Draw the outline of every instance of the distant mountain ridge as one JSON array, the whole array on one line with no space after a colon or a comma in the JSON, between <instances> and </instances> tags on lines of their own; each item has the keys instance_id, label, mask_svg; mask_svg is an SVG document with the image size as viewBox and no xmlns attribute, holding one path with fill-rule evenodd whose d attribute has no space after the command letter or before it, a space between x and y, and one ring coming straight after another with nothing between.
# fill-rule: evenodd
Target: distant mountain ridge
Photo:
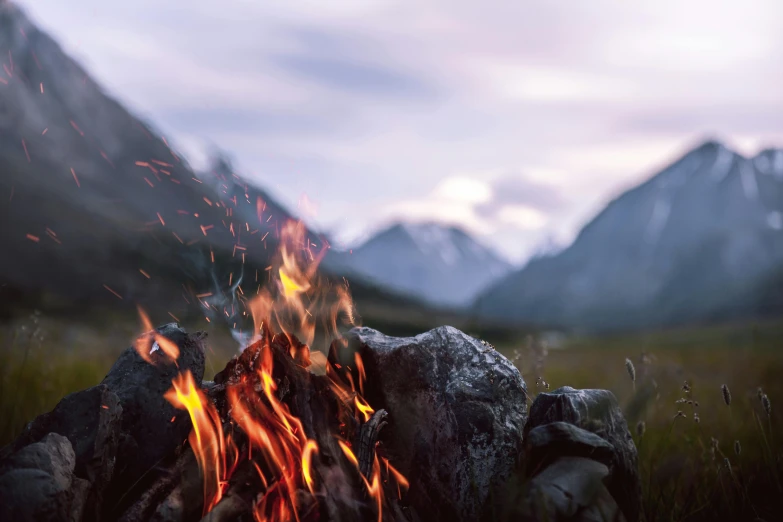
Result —
<instances>
[{"instance_id":1,"label":"distant mountain ridge","mask_svg":"<svg viewBox=\"0 0 783 522\"><path fill-rule=\"evenodd\" d=\"M344 266L354 273L360 274L387 287L402 291L440 305L463 306L470 303L477 293L491 282L504 275L511 269L511 265L501 259L492 251L479 243L460 228L433 223L397 223L376 234L353 251L351 255L344 259Z\"/></svg>"},{"instance_id":2,"label":"distant mountain ridge","mask_svg":"<svg viewBox=\"0 0 783 522\"><path fill-rule=\"evenodd\" d=\"M476 299L475 308L480 314L511 320L524 319L541 323L588 329L639 328L741 316L752 316L762 312L756 291L783 263L783 149L767 149L748 159L716 141L709 141L693 149L647 181L619 196L582 229L573 244L558 254L530 261L526 267L500 280Z\"/></svg>"}]
</instances>

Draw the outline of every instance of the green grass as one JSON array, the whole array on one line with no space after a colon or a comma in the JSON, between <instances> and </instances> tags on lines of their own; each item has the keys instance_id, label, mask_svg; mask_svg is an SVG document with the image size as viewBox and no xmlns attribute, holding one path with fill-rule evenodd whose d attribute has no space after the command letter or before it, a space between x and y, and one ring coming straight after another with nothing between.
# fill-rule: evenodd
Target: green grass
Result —
<instances>
[{"instance_id":1,"label":"green grass","mask_svg":"<svg viewBox=\"0 0 783 522\"><path fill-rule=\"evenodd\" d=\"M34 313L0 324L0 446L12 441L30 420L40 414L50 410L67 394L96 385L101 381L121 352L129 346L141 329L133 313L102 313L88 322L76 322L69 318L47 316ZM209 333L205 379L211 379L225 364L236 351L236 344L225 329L203 322L196 324L184 324L189 331L205 330ZM160 324L171 321L170 316L152 317Z\"/></svg>"},{"instance_id":2,"label":"green grass","mask_svg":"<svg viewBox=\"0 0 783 522\"><path fill-rule=\"evenodd\" d=\"M639 450L643 489L643 515L645 521L748 520L775 520L783 505L781 441L783 437L779 408L783 408L783 359L778 341L783 338L783 322L770 322L675 330L632 335L568 340L562 348L550 348L538 373L535 369L536 356L521 342L505 342L497 347L515 362L526 379L531 396L545 389L536 387L536 377L541 376L552 389L565 385L581 388L604 388L613 391L623 408ZM99 383L119 354L140 329L133 314L108 313L86 322L34 314L0 324L0 446L12 440L30 419L53 408L64 395ZM237 349L226 330L203 321L184 325L190 330L207 329L209 350L205 378L211 378ZM756 393L761 386L772 403L772 416L767 418ZM632 383L624 366L627 357L636 365L636 383ZM731 407L724 404L720 387L725 383L732 392ZM642 420L647 427L643 436L636 434L635 426ZM151 318L159 324L170 320L167 316ZM688 394L681 388L686 379L692 388ZM699 404L677 404L682 397ZM741 454L734 453L734 441L741 444ZM712 438L718 441L713 457ZM680 410L686 417L676 417Z\"/></svg>"},{"instance_id":3,"label":"green grass","mask_svg":"<svg viewBox=\"0 0 783 522\"><path fill-rule=\"evenodd\" d=\"M643 519L647 521L776 519L783 508L781 429L780 415L776 410L783 398L783 357L779 345L783 324L782 323L738 324L569 341L560 349L549 349L540 375L552 389L566 385L578 388L603 388L611 390L620 402L637 445L643 484ZM534 367L535 355L527 350L514 351L511 347L499 347L516 362L525 377L532 395L545 390L536 386ZM772 405L772 416L767 416L757 395L758 386L768 395ZM625 368L625 358L634 361L637 382L632 382ZM725 405L721 391L722 383L729 387L732 397L730 406ZM643 437L636 433L636 426L641 420L646 427ZM734 442L739 440L741 452L735 455ZM690 393L683 390L685 380L690 384ZM713 457L712 438L718 441ZM693 402L676 403L682 398Z\"/></svg>"}]
</instances>

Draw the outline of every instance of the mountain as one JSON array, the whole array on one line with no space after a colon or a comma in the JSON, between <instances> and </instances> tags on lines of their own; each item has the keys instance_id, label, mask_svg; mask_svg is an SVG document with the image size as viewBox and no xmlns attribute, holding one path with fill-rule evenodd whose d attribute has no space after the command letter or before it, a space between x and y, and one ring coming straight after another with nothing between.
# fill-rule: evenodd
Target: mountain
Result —
<instances>
[{"instance_id":1,"label":"mountain","mask_svg":"<svg viewBox=\"0 0 783 522\"><path fill-rule=\"evenodd\" d=\"M511 269L510 265L500 259L490 250L477 242L461 229L433 223L411 224L398 223L378 233L354 250L344 261L346 268L354 273L363 275L387 287L410 294L440 305L463 306L470 303L479 291Z\"/></svg>"},{"instance_id":2,"label":"mountain","mask_svg":"<svg viewBox=\"0 0 783 522\"><path fill-rule=\"evenodd\" d=\"M595 330L649 327L771 313L781 294L768 286L774 281L783 282L778 269L783 264L783 150L768 149L749 159L712 140L695 148L645 182L619 196L582 229L572 245L556 255L532 260L522 269L497 282L478 297L474 306L480 314L500 318Z\"/></svg>"},{"instance_id":3,"label":"mountain","mask_svg":"<svg viewBox=\"0 0 783 522\"><path fill-rule=\"evenodd\" d=\"M81 66L64 53L58 44L33 24L20 9L10 2L0 2L0 117L0 312L8 313L25 301L34 306L53 297L60 308L79 311L81 306L141 304L180 314L183 309L200 313L192 294L214 289L216 280L225 288L242 275L251 288L262 282L271 254L276 250L280 225L292 215L264 191L238 176L224 156L218 155L206 171L196 173L152 126L138 119L102 90ZM412 300L381 290L357 277L349 282L359 305L381 301L386 308L419 307ZM318 247L329 242L311 231L309 240ZM333 265L343 254L330 252L326 259Z\"/></svg>"},{"instance_id":4,"label":"mountain","mask_svg":"<svg viewBox=\"0 0 783 522\"><path fill-rule=\"evenodd\" d=\"M7 2L0 5L0 51L5 60L0 77L0 157L3 224L0 235L7 252L0 259L0 277L17 285L55 289L72 294L88 294L106 284L122 295L132 297L142 288L153 286L138 270L178 272L209 249L236 253L235 245L261 263L268 257L269 246L250 237L248 222L262 234L281 218L280 211L272 223L261 223L256 213L256 197L263 198L271 208L280 209L260 190L247 188L240 197L203 182L151 127L133 116L107 94L49 36L37 29L17 7ZM240 182L232 178L227 183L233 186Z\"/></svg>"}]
</instances>

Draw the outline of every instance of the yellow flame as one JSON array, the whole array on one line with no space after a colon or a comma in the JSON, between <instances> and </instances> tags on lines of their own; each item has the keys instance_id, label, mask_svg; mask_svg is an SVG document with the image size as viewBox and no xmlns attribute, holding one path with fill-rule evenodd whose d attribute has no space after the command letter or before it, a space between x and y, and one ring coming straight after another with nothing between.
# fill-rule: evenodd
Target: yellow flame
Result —
<instances>
[{"instance_id":1,"label":"yellow flame","mask_svg":"<svg viewBox=\"0 0 783 522\"><path fill-rule=\"evenodd\" d=\"M365 422L369 421L371 417L375 410L361 398L358 394L355 398L355 405L358 411L360 411L364 416L364 420Z\"/></svg>"},{"instance_id":2,"label":"yellow flame","mask_svg":"<svg viewBox=\"0 0 783 522\"><path fill-rule=\"evenodd\" d=\"M277 381L272 377L274 366L273 348L278 350L278 331L289 341L289 356L302 367L310 366L310 347L316 337L316 324L320 325L317 339L329 347L333 340L343 341L339 327L343 321L354 325L353 306L347 283L336 285L317 276L317 267L326 252L327 244L315 255L310 248L315 246L308 238L303 223L290 221L281 228L279 253L274 263L280 278L271 286L259 289L256 296L246 304L256 326L256 341L245 349L253 356L252 369L230 380L226 386L226 398L231 421L246 434L248 441L246 457L250 460L265 487L265 493L256 499L252 508L253 519L266 522L299 521L300 498L297 492L305 487L315 496L316 480L314 458L319 452L318 444L305 433L302 422L277 395ZM176 376L164 397L175 407L187 411L193 425L189 440L203 478L205 515L220 501L240 458L239 448L229 435L224 437L222 421L215 406L202 390L188 370ZM354 360L358 374L358 390L350 372L341 377L326 359L323 364L332 389L346 408L340 415L362 415L366 423L375 411L362 397L366 375L362 359L357 354ZM178 345L155 330L147 314L138 309L144 331L135 344L139 354L151 364L171 360L175 363L179 355ZM357 457L345 441L337 440L341 450L358 471L369 495L375 500L379 522L382 518L383 498L383 483L387 477L395 479L398 487L408 487L407 480L385 460L386 472L382 475L378 457L374 458L369 478L360 473ZM151 357L152 340L157 342L164 357ZM253 459L258 453L265 464L263 469ZM260 216L265 207L260 199L256 204Z\"/></svg>"},{"instance_id":3,"label":"yellow flame","mask_svg":"<svg viewBox=\"0 0 783 522\"><path fill-rule=\"evenodd\" d=\"M338 443L343 452L350 461L358 468L359 465L358 460L349 446L344 442L338 439Z\"/></svg>"},{"instance_id":4,"label":"yellow flame","mask_svg":"<svg viewBox=\"0 0 783 522\"><path fill-rule=\"evenodd\" d=\"M313 453L318 453L318 446L316 442L312 440L308 440L302 454L302 471L307 486L311 494L314 494L313 481L311 474L311 462Z\"/></svg>"},{"instance_id":5,"label":"yellow flame","mask_svg":"<svg viewBox=\"0 0 783 522\"><path fill-rule=\"evenodd\" d=\"M303 290L302 286L298 285L295 281L286 275L282 267L279 270L279 275L281 280L284 293L285 297L290 299L295 296Z\"/></svg>"},{"instance_id":6,"label":"yellow flame","mask_svg":"<svg viewBox=\"0 0 783 522\"><path fill-rule=\"evenodd\" d=\"M222 497L227 471L225 459L226 455L225 442L223 437L222 424L214 406L197 385L191 372L187 370L179 374L172 382L172 387L164 396L175 408L187 410L191 420L193 428L189 437L190 445L195 455L201 471L204 476L204 515L208 512L219 502Z\"/></svg>"}]
</instances>

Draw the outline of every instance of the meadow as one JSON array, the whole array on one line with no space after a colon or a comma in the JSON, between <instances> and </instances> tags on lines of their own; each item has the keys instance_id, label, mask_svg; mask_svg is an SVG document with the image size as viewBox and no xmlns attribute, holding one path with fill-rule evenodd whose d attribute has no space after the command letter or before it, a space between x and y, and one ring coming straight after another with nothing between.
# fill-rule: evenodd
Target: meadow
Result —
<instances>
[{"instance_id":1,"label":"meadow","mask_svg":"<svg viewBox=\"0 0 783 522\"><path fill-rule=\"evenodd\" d=\"M607 388L619 399L638 448L643 487L643 521L751 520L775 521L783 510L783 460L780 406L783 400L783 355L778 344L783 337L783 322L769 321L671 330L627 335L567 338L561 345L548 347L521 334L517 340L502 339L494 344L520 368L531 395L565 385L581 388ZM134 314L105 312L89 322L31 312L0 324L0 446L12 440L32 417L51 409L65 394L97 384L140 329ZM218 325L185 322L186 328L209 331L206 378L211 378L237 350L234 340ZM634 380L626 368L626 358L634 365ZM767 395L767 409L761 399Z\"/></svg>"}]
</instances>

